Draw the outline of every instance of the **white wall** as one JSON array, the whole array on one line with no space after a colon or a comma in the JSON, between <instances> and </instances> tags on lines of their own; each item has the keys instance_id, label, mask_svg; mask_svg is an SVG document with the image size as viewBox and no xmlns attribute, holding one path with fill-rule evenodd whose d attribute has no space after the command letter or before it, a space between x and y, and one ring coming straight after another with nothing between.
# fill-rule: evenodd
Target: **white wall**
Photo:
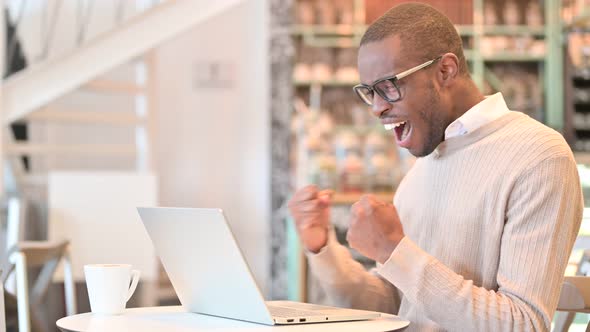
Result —
<instances>
[{"instance_id":1,"label":"white wall","mask_svg":"<svg viewBox=\"0 0 590 332\"><path fill-rule=\"evenodd\" d=\"M269 76L268 33L269 29L267 1L255 0L245 0L242 4L158 48L157 52L158 74L158 113L156 118L157 156L156 167L160 177L160 201L162 205L197 207L219 207L225 210L238 240L258 282L265 293L270 261L269 221L270 217L270 149ZM220 87L214 82L207 83L207 66L213 63L221 64L222 80L229 80L232 87ZM200 83L210 87L198 87L194 82L200 78Z\"/></svg>"},{"instance_id":2,"label":"white wall","mask_svg":"<svg viewBox=\"0 0 590 332\"><path fill-rule=\"evenodd\" d=\"M269 70L268 41L269 37L268 0L244 0L241 5L196 27L189 32L156 49L158 79L157 98L155 157L156 171L159 177L159 200L162 206L219 207L225 210L237 238L261 288L266 294L270 263L270 157ZM133 140L133 135L118 128L68 128L56 125L31 124L31 139L35 141L99 143L116 140L126 144ZM49 57L57 57L74 48L77 0L66 0L63 5L56 35ZM40 3L28 1L25 23L19 33L28 57L36 57L40 52ZM65 164L84 169L98 165L107 169L121 169L134 162L130 160L97 160L90 158L76 161L62 158L33 158L33 169L44 170L48 168L69 169ZM129 110L128 101L100 98L77 92L55 102L69 109L82 109ZM88 36L96 36L113 25L113 9L117 1L103 1L93 0L96 14L88 26ZM222 78L230 80L230 87L208 87L208 65L221 64ZM21 1L10 0L11 13L16 16ZM130 0L126 17L134 15L133 4ZM205 87L197 87L194 80L198 78ZM136 3L152 3L148 0L137 0ZM52 3L58 0L46 0Z\"/></svg>"}]
</instances>

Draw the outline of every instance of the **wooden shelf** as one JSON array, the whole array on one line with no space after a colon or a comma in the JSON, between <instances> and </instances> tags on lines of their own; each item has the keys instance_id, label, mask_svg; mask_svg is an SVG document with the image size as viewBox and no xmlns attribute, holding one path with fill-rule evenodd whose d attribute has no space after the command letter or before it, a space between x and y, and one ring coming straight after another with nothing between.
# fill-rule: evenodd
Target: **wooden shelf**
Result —
<instances>
[{"instance_id":1,"label":"wooden shelf","mask_svg":"<svg viewBox=\"0 0 590 332\"><path fill-rule=\"evenodd\" d=\"M538 27L532 27L524 25L517 25L513 26L505 25L497 25L493 26L484 26L483 29L484 35L490 35L513 36L527 36L527 35L543 37L545 36L545 30L544 26Z\"/></svg>"},{"instance_id":2,"label":"wooden shelf","mask_svg":"<svg viewBox=\"0 0 590 332\"><path fill-rule=\"evenodd\" d=\"M545 55L533 55L517 53L510 53L502 53L490 55L479 55L483 61L488 62L540 62L545 61ZM467 61L472 61L476 60L477 52L473 50L469 49L464 49L464 55Z\"/></svg>"},{"instance_id":3,"label":"wooden shelf","mask_svg":"<svg viewBox=\"0 0 590 332\"><path fill-rule=\"evenodd\" d=\"M339 36L344 37L346 36L361 35L366 31L367 25L294 25L291 29L291 34L295 36L306 35L318 35ZM545 30L544 26L538 27L532 27L525 25L516 25L512 26L508 25L496 25L492 26L483 26L482 29L484 35L518 36L527 35L543 37L545 36ZM461 36L472 36L476 34L476 29L474 25L455 25L456 29Z\"/></svg>"},{"instance_id":4,"label":"wooden shelf","mask_svg":"<svg viewBox=\"0 0 590 332\"><path fill-rule=\"evenodd\" d=\"M482 56L483 60L489 62L540 62L545 61L545 55L537 55L519 54L507 53L498 54Z\"/></svg>"},{"instance_id":5,"label":"wooden shelf","mask_svg":"<svg viewBox=\"0 0 590 332\"><path fill-rule=\"evenodd\" d=\"M490 36L532 36L545 37L545 30L544 26L538 27L532 27L524 25L494 25L492 26L482 26L481 29L483 35ZM473 25L455 25L458 32L461 36L474 36L476 33L476 27Z\"/></svg>"},{"instance_id":6,"label":"wooden shelf","mask_svg":"<svg viewBox=\"0 0 590 332\"><path fill-rule=\"evenodd\" d=\"M296 36L301 35L319 35L342 36L351 36L357 34L362 34L366 29L366 25L294 25L291 29L291 34Z\"/></svg>"},{"instance_id":7,"label":"wooden shelf","mask_svg":"<svg viewBox=\"0 0 590 332\"><path fill-rule=\"evenodd\" d=\"M305 81L295 80L293 85L300 87L305 87L313 85L317 85L329 87L349 87L351 88L360 83L357 81L348 81L336 80L314 81Z\"/></svg>"},{"instance_id":8,"label":"wooden shelf","mask_svg":"<svg viewBox=\"0 0 590 332\"><path fill-rule=\"evenodd\" d=\"M378 192L374 193L356 192L347 193L337 192L332 198L333 204L340 205L349 205L353 204L359 200L360 200L361 196L365 194L371 194L375 195L380 199L387 202L392 202L394 194L394 192Z\"/></svg>"}]
</instances>

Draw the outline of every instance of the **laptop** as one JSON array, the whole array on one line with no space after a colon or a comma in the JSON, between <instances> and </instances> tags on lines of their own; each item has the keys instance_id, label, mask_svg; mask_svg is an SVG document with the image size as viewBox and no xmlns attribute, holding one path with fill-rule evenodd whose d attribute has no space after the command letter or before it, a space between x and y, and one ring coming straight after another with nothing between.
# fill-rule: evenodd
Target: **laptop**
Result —
<instances>
[{"instance_id":1,"label":"laptop","mask_svg":"<svg viewBox=\"0 0 590 332\"><path fill-rule=\"evenodd\" d=\"M138 211L140 216L183 307L190 312L271 325L296 324L360 320L365 320L380 317L380 313L376 312L341 308L287 301L265 301L236 242L222 210L218 209L186 208L149 208L139 207Z\"/></svg>"}]
</instances>

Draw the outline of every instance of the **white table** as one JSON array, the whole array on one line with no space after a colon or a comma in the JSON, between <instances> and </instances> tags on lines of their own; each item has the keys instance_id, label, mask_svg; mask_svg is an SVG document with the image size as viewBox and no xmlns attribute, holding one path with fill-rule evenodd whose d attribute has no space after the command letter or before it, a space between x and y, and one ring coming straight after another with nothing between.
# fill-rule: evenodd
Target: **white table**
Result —
<instances>
[{"instance_id":1,"label":"white table","mask_svg":"<svg viewBox=\"0 0 590 332\"><path fill-rule=\"evenodd\" d=\"M234 320L226 319L186 312L181 306L169 306L167 307L154 307L127 309L124 314L113 316L104 316L85 313L62 318L56 322L57 327L66 332L92 332L101 331L117 332L140 331L145 332L168 331L182 332L189 331L240 331L253 332L262 331L266 332L270 331L337 332L355 332L359 331L372 332L377 332L397 330L408 326L409 322L393 315L386 315L376 320L350 322L309 324L282 326L270 326Z\"/></svg>"}]
</instances>

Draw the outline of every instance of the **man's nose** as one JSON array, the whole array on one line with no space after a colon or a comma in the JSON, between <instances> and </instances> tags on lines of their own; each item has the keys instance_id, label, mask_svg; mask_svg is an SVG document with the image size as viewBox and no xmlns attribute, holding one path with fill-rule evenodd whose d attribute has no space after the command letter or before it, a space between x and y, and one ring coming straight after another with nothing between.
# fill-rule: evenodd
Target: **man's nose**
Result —
<instances>
[{"instance_id":1,"label":"man's nose","mask_svg":"<svg viewBox=\"0 0 590 332\"><path fill-rule=\"evenodd\" d=\"M371 111L373 115L379 118L384 112L391 108L391 103L390 103L382 98L379 94L375 93L373 97L373 102L371 107Z\"/></svg>"}]
</instances>

